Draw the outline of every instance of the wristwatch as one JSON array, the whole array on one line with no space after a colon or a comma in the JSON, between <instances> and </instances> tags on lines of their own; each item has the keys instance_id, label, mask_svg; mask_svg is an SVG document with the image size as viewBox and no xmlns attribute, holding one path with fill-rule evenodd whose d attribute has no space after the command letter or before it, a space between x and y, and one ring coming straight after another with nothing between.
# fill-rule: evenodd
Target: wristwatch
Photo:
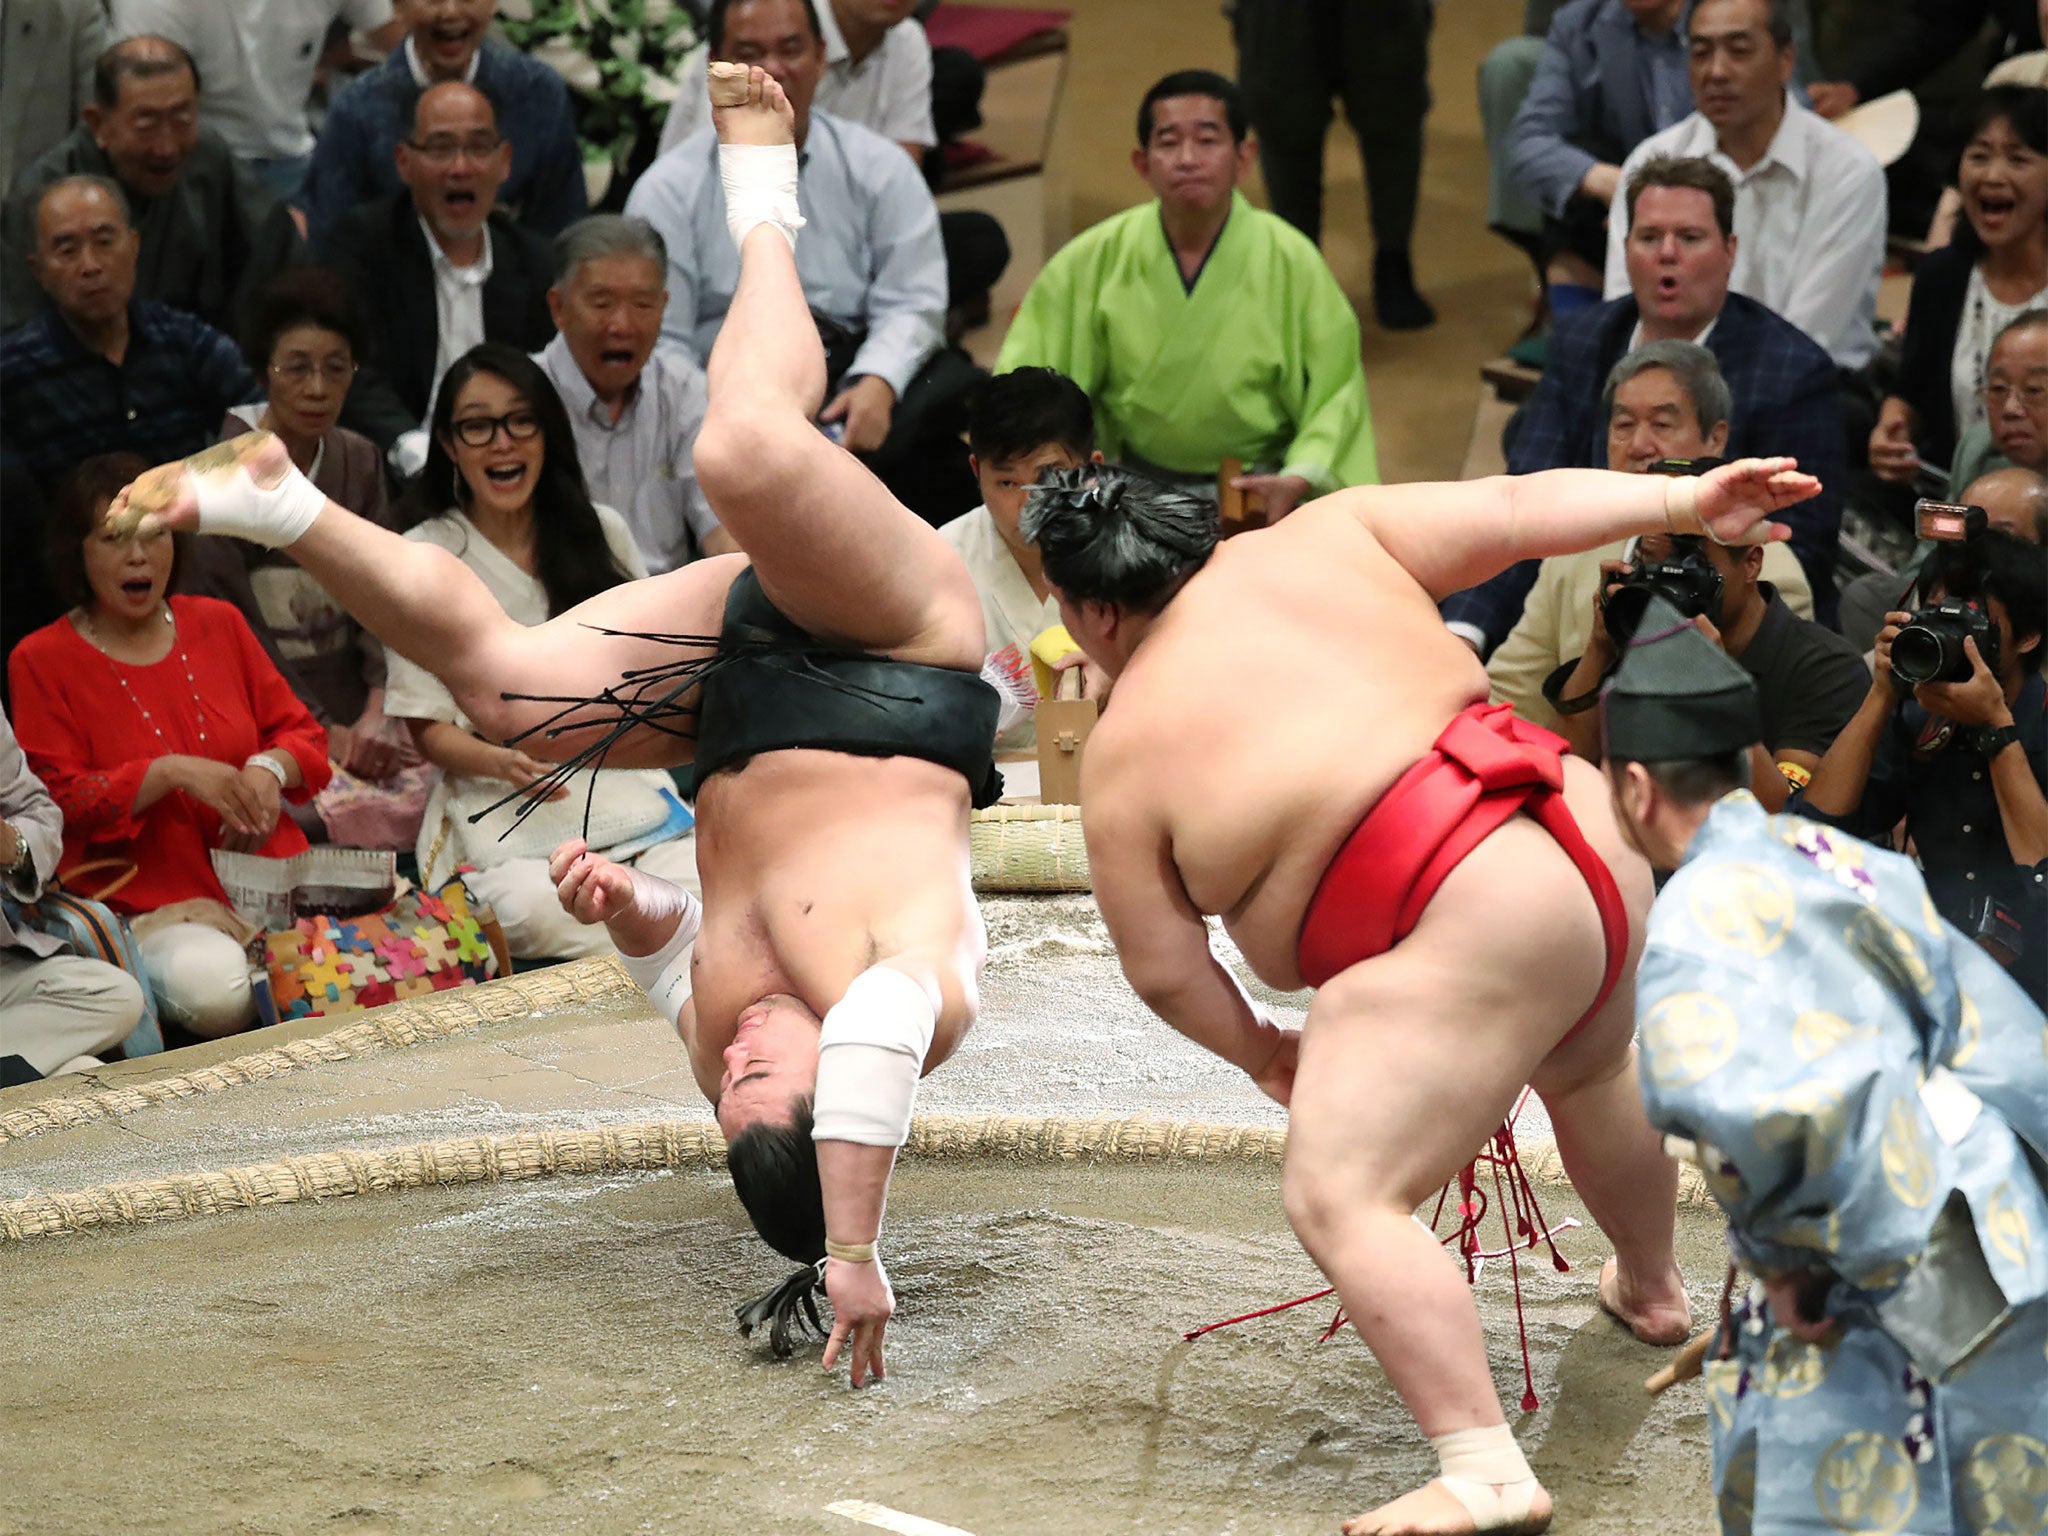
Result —
<instances>
[{"instance_id":1,"label":"wristwatch","mask_svg":"<svg viewBox=\"0 0 2048 1536\"><path fill-rule=\"evenodd\" d=\"M9 885L19 888L26 888L34 883L34 865L32 849L19 827L7 820L6 825L15 838L16 848L13 859L4 872L5 879Z\"/></svg>"},{"instance_id":2,"label":"wristwatch","mask_svg":"<svg viewBox=\"0 0 2048 1536\"><path fill-rule=\"evenodd\" d=\"M1974 750L1981 754L1987 761L1994 758L2008 746L2019 742L2019 731L2016 723L2009 723L2000 726L1975 728L1971 734L1971 744Z\"/></svg>"}]
</instances>

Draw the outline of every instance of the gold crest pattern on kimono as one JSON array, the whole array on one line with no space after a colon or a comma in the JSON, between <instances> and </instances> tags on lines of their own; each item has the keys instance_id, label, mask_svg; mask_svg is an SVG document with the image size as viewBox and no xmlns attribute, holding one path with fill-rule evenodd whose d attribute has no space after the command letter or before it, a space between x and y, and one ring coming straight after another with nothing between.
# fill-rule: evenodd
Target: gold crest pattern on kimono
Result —
<instances>
[{"instance_id":1,"label":"gold crest pattern on kimono","mask_svg":"<svg viewBox=\"0 0 2048 1536\"><path fill-rule=\"evenodd\" d=\"M1823 1346L1804 1344L1776 1327L1758 1286L1735 1310L1726 1352L1706 1370L1719 1516L1726 1533L1852 1532L1875 1536L2048 1531L2048 1200L2036 1158L2048 1159L2048 1066L2041 1014L1988 956L1938 919L1910 862L1798 817L1770 817L1744 792L1715 806L1653 910L1638 980L1645 1102L1659 1130L1696 1148L1730 1224L1730 1249L1761 1278L1807 1269L1831 1277L1825 1307L1839 1328Z\"/></svg>"}]
</instances>

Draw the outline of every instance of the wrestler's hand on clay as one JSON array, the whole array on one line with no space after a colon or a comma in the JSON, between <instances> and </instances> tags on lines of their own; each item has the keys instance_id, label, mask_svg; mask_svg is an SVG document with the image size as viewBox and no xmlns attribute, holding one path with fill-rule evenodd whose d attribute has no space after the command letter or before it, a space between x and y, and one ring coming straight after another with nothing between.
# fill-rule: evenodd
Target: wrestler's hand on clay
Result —
<instances>
[{"instance_id":1,"label":"wrestler's hand on clay","mask_svg":"<svg viewBox=\"0 0 2048 1536\"><path fill-rule=\"evenodd\" d=\"M833 1327L821 1360L825 1370L834 1369L843 1351L848 1355L850 1384L858 1389L870 1379L879 1383L885 1376L882 1346L886 1325L894 1310L894 1294L879 1258L857 1264L828 1257L826 1264L826 1291L834 1311Z\"/></svg>"},{"instance_id":2,"label":"wrestler's hand on clay","mask_svg":"<svg viewBox=\"0 0 2048 1536\"><path fill-rule=\"evenodd\" d=\"M1782 542L1792 537L1788 526L1768 520L1769 515L1817 496L1822 487L1816 477L1798 470L1795 458L1744 458L1711 471L1696 481L1693 507L1700 529L1688 529L1674 519L1673 532L1704 531L1725 545Z\"/></svg>"}]
</instances>

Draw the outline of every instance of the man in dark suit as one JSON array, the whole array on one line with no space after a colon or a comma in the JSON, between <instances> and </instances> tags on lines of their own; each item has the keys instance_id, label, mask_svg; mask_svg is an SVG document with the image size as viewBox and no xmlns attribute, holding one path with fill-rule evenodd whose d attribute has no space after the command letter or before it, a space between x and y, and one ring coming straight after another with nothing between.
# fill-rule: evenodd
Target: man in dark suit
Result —
<instances>
[{"instance_id":1,"label":"man in dark suit","mask_svg":"<svg viewBox=\"0 0 2048 1536\"><path fill-rule=\"evenodd\" d=\"M371 321L372 352L348 398L342 422L376 441L398 474L411 475L424 461L435 390L450 363L487 339L530 352L543 347L555 334L545 295L553 277L548 243L495 208L497 192L509 173L513 146L499 134L492 105L476 87L448 81L419 95L394 155L405 192L361 205L340 220L326 244L324 259L352 283Z\"/></svg>"},{"instance_id":2,"label":"man in dark suit","mask_svg":"<svg viewBox=\"0 0 2048 1536\"><path fill-rule=\"evenodd\" d=\"M1841 483L1847 469L1837 372L1826 350L1767 307L1727 290L1737 248L1732 229L1734 189L1726 174L1706 160L1659 158L1644 163L1627 193L1629 295L1584 311L1557 325L1538 389L1510 425L1508 472L1520 474L1561 467L1605 468L1607 422L1602 409L1602 382L1616 361L1640 343L1671 338L1699 342L1714 354L1733 397L1726 456L1790 456L1823 484L1821 494L1777 515L1792 528L1791 546L1812 587L1817 618L1832 626L1837 601L1832 577L1841 518ZM1535 577L1536 561L1511 567L1484 585L1451 595L1441 608L1446 622L1484 657L1514 625Z\"/></svg>"}]
</instances>

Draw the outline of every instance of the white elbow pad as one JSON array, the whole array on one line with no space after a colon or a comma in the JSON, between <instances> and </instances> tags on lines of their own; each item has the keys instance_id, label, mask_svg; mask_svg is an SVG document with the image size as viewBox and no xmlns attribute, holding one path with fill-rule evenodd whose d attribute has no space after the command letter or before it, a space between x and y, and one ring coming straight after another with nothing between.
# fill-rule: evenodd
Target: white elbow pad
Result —
<instances>
[{"instance_id":1,"label":"white elbow pad","mask_svg":"<svg viewBox=\"0 0 2048 1536\"><path fill-rule=\"evenodd\" d=\"M813 1139L899 1148L907 1140L917 1085L935 1033L936 1015L926 989L899 970L877 965L859 975L822 1021L813 1114Z\"/></svg>"},{"instance_id":2,"label":"white elbow pad","mask_svg":"<svg viewBox=\"0 0 2048 1536\"><path fill-rule=\"evenodd\" d=\"M670 939L659 950L644 956L631 956L621 952L618 957L628 976L671 1023L676 1024L692 992L691 962L693 945L701 924L696 904L686 899L681 919Z\"/></svg>"}]
</instances>

